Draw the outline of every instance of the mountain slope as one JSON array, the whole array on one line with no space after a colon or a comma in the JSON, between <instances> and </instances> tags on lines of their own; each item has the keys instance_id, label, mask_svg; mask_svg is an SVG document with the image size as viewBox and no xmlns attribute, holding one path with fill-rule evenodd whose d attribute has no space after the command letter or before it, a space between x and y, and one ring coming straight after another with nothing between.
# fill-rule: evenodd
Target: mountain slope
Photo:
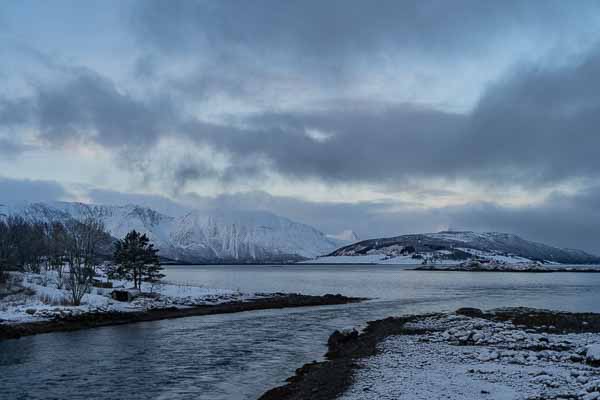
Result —
<instances>
[{"instance_id":1,"label":"mountain slope","mask_svg":"<svg viewBox=\"0 0 600 400\"><path fill-rule=\"evenodd\" d=\"M536 261L566 264L585 264L600 263L600 257L578 250L564 249L526 240L516 235L496 232L477 233L473 232L447 232L405 235L388 238L366 240L340 248L327 256L317 260L323 262L352 262L393 263L418 264L423 263L459 263L469 259L495 260L500 262L515 263Z\"/></svg>"},{"instance_id":2,"label":"mountain slope","mask_svg":"<svg viewBox=\"0 0 600 400\"><path fill-rule=\"evenodd\" d=\"M327 237L319 231L311 227L267 212L257 211L235 211L213 210L209 212L192 211L180 217L171 217L148 208L135 205L118 206L90 205L82 203L54 202L27 204L16 206L0 206L0 215L19 215L30 221L66 221L70 219L82 220L88 217L97 218L103 222L107 231L116 238L122 238L128 232L133 229L147 234L160 250L161 256L184 262L195 263L208 263L231 262L235 263L256 262L280 262L295 261L318 256L330 252L344 243Z\"/></svg>"}]
</instances>

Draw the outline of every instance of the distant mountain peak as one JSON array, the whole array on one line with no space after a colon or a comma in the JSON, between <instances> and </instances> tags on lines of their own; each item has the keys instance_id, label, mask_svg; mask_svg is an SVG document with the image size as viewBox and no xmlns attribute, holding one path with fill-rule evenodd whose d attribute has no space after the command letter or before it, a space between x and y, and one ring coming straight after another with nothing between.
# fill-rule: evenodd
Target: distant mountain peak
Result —
<instances>
[{"instance_id":1,"label":"distant mountain peak","mask_svg":"<svg viewBox=\"0 0 600 400\"><path fill-rule=\"evenodd\" d=\"M131 204L118 206L91 204L76 202L54 202L50 203L33 203L10 207L0 207L0 215L20 215L30 221L65 221L71 219L80 220L90 217L101 219L109 233L116 238L122 238L132 229L147 234L152 242L159 248L161 256L190 263L247 262L286 262L311 258L331 252L341 244L337 241L329 238L315 228L276 215L266 211L228 210L221 209L211 210L193 210L176 217L166 215L147 207Z\"/></svg>"}]
</instances>

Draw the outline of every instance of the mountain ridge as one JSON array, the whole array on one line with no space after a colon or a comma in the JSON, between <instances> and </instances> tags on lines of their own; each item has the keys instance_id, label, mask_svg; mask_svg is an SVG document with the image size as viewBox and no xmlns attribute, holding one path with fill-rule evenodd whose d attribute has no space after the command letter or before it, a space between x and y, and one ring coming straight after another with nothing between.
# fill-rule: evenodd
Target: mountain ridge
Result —
<instances>
[{"instance_id":1,"label":"mountain ridge","mask_svg":"<svg viewBox=\"0 0 600 400\"><path fill-rule=\"evenodd\" d=\"M444 231L436 233L410 234L385 238L369 239L342 247L320 259L329 262L336 262L336 257L343 257L346 261L351 257L369 257L374 263L395 261L408 264L431 263L458 263L469 259L476 258L510 263L529 262L536 261L546 263L569 264L587 264L600 263L600 256L594 255L581 250L560 248L524 239L514 234L498 232Z\"/></svg>"},{"instance_id":2,"label":"mountain ridge","mask_svg":"<svg viewBox=\"0 0 600 400\"><path fill-rule=\"evenodd\" d=\"M159 248L161 256L185 263L242 263L293 262L311 258L331 252L344 243L328 237L313 227L264 211L214 210L206 211L192 210L178 217L169 216L147 207L132 204L115 206L111 205L88 204L79 202L50 202L46 203L25 203L14 206L0 205L0 215L18 215L31 222L65 222L70 219L82 220L88 217L97 218L103 222L107 231L115 238L123 238L127 232L134 229L147 234L152 242Z\"/></svg>"}]
</instances>

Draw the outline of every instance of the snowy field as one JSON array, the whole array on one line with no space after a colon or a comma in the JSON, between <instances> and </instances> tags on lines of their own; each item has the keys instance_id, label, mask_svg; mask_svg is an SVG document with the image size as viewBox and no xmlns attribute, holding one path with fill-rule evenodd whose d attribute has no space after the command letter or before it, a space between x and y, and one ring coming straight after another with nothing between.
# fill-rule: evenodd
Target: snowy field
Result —
<instances>
[{"instance_id":1,"label":"snowy field","mask_svg":"<svg viewBox=\"0 0 600 400\"><path fill-rule=\"evenodd\" d=\"M186 307L200 305L215 304L238 300L247 300L257 296L253 294L245 294L234 290L211 288L172 282L152 285L146 284L142 285L143 292L155 295L138 297L131 302L124 302L116 301L111 298L111 292L115 289L132 287L129 282L113 280L113 288L100 288L92 287L89 293L84 295L80 306L69 305L70 291L56 288L55 278L29 273L12 273L13 286L10 291L0 291L0 324L40 321L67 315L75 315L92 312L109 312L114 311L129 312L168 307Z\"/></svg>"},{"instance_id":2,"label":"snowy field","mask_svg":"<svg viewBox=\"0 0 600 400\"><path fill-rule=\"evenodd\" d=\"M442 250L436 253L422 253L420 258L415 258L411 255L398 255L384 251L374 250L370 254L362 255L328 256L324 256L301 262L308 264L372 264L395 265L419 265L424 264L424 260L427 260L425 264L455 266L465 262L465 260L451 259L446 259L442 257L448 253ZM515 265L532 263L532 260L516 256L510 256L475 250L475 249L460 248L460 250L470 254L475 258L482 258L496 263L509 264Z\"/></svg>"},{"instance_id":3,"label":"snowy field","mask_svg":"<svg viewBox=\"0 0 600 400\"><path fill-rule=\"evenodd\" d=\"M504 323L452 315L441 317L432 317L406 326L411 328L434 330L432 334L392 336L380 343L378 354L363 361L362 368L358 370L353 384L340 399L345 400L372 399L449 399L453 400L506 399L578 399L591 400L600 399L600 334L546 334Z\"/></svg>"},{"instance_id":4,"label":"snowy field","mask_svg":"<svg viewBox=\"0 0 600 400\"><path fill-rule=\"evenodd\" d=\"M403 265L420 265L423 261L419 259L415 259L410 256L404 256L390 257L383 254L369 254L371 255L357 256L325 256L314 259L301 262L305 264L380 264Z\"/></svg>"}]
</instances>

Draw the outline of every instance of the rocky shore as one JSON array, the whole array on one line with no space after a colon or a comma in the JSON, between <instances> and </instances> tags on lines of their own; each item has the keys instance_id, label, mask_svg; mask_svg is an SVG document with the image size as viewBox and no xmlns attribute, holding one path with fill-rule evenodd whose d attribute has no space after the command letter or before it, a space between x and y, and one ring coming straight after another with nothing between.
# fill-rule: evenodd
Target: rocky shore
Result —
<instances>
[{"instance_id":1,"label":"rocky shore","mask_svg":"<svg viewBox=\"0 0 600 400\"><path fill-rule=\"evenodd\" d=\"M63 331L71 331L106 326L184 317L231 313L256 310L275 309L312 306L335 305L353 303L365 300L361 298L355 298L330 294L319 296L296 294L275 293L269 294L243 301L232 301L218 304L157 308L140 311L123 312L119 311L97 312L57 316L48 320L9 324L0 324L0 340L12 339L36 334Z\"/></svg>"},{"instance_id":2,"label":"rocky shore","mask_svg":"<svg viewBox=\"0 0 600 400\"><path fill-rule=\"evenodd\" d=\"M430 264L417 267L415 270L424 271L451 271L474 272L517 272L540 273L554 273L567 272L590 273L600 273L600 266L582 265L575 266L557 265L545 265L537 262L531 263L509 263L492 261L488 262L473 260L457 264Z\"/></svg>"},{"instance_id":3,"label":"rocky shore","mask_svg":"<svg viewBox=\"0 0 600 400\"><path fill-rule=\"evenodd\" d=\"M363 331L334 332L329 339L326 361L307 364L298 370L286 385L270 390L260 400L324 399L394 399L399 398L422 399L438 398L459 399L600 399L600 314L559 312L524 308L497 309L486 312L466 307L450 314L415 315L369 322Z\"/></svg>"}]
</instances>

